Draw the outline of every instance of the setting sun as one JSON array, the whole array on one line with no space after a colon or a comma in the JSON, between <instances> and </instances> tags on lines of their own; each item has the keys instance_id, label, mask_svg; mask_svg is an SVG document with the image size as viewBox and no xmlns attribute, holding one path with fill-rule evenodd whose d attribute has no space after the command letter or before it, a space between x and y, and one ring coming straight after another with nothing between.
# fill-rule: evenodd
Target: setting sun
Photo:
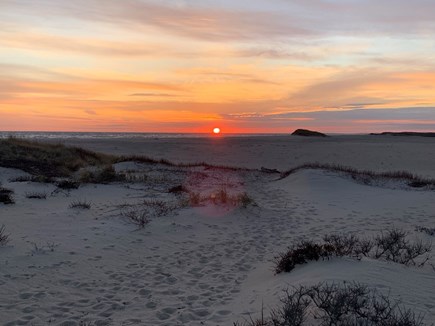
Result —
<instances>
[{"instance_id":1,"label":"setting sun","mask_svg":"<svg viewBox=\"0 0 435 326\"><path fill-rule=\"evenodd\" d=\"M221 132L220 128L214 128L213 131L214 134L219 134Z\"/></svg>"}]
</instances>

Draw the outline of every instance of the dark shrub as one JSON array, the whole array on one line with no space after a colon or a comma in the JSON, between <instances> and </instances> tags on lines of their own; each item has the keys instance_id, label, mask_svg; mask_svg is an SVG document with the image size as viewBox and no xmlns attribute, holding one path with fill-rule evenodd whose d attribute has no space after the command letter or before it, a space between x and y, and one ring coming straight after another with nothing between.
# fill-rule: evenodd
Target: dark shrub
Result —
<instances>
[{"instance_id":1,"label":"dark shrub","mask_svg":"<svg viewBox=\"0 0 435 326\"><path fill-rule=\"evenodd\" d=\"M0 203L7 204L14 204L15 202L12 196L14 192L12 190L0 187Z\"/></svg>"},{"instance_id":2,"label":"dark shrub","mask_svg":"<svg viewBox=\"0 0 435 326\"><path fill-rule=\"evenodd\" d=\"M234 322L234 326L264 326L306 326L310 325L351 326L424 326L423 317L400 305L398 301L369 288L365 285L356 282L348 283L344 282L339 284L333 283L321 283L308 287L302 286L296 287L291 291L287 291L282 301L282 306L272 311L269 318L263 317L257 320L251 320L242 324ZM306 322L309 316L314 320L314 324Z\"/></svg>"},{"instance_id":3,"label":"dark shrub","mask_svg":"<svg viewBox=\"0 0 435 326\"><path fill-rule=\"evenodd\" d=\"M338 257L347 256L357 257L368 256L377 259L383 259L406 265L414 265L423 266L429 258L428 254L431 250L431 243L423 243L421 240L411 241L406 237L407 233L401 230L394 229L382 233L372 239L360 238L354 235L336 234L324 236L322 243L316 243L312 241L302 241L292 247L286 252L279 255L276 259L275 273L288 272L294 269L297 265L306 263L310 261L316 261L320 259L328 259L334 256Z\"/></svg>"},{"instance_id":4,"label":"dark shrub","mask_svg":"<svg viewBox=\"0 0 435 326\"><path fill-rule=\"evenodd\" d=\"M70 180L64 180L59 182L58 181L57 186L58 188L66 190L77 189L79 188L80 184L81 183Z\"/></svg>"}]
</instances>

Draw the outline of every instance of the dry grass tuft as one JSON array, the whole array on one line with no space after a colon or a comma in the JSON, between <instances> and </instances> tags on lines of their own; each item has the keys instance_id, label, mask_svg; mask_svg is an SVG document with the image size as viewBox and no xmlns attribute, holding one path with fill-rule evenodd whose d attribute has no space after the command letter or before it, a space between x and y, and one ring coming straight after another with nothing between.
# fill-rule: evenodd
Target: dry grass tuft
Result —
<instances>
[{"instance_id":1,"label":"dry grass tuft","mask_svg":"<svg viewBox=\"0 0 435 326\"><path fill-rule=\"evenodd\" d=\"M77 200L70 203L69 208L78 209L90 209L91 207L91 203L85 200Z\"/></svg>"},{"instance_id":2,"label":"dry grass tuft","mask_svg":"<svg viewBox=\"0 0 435 326\"><path fill-rule=\"evenodd\" d=\"M5 227L6 226L2 225L0 227L0 247L3 246L4 246L10 241L9 236L10 235L6 234Z\"/></svg>"}]
</instances>

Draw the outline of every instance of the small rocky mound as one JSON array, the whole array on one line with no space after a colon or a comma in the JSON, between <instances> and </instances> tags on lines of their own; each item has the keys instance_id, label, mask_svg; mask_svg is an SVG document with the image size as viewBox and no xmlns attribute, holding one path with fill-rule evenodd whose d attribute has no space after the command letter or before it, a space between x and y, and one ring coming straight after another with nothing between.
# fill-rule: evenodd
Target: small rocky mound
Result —
<instances>
[{"instance_id":1,"label":"small rocky mound","mask_svg":"<svg viewBox=\"0 0 435 326\"><path fill-rule=\"evenodd\" d=\"M297 129L291 134L293 135L311 137L327 137L327 135L320 132L308 130L306 129Z\"/></svg>"}]
</instances>

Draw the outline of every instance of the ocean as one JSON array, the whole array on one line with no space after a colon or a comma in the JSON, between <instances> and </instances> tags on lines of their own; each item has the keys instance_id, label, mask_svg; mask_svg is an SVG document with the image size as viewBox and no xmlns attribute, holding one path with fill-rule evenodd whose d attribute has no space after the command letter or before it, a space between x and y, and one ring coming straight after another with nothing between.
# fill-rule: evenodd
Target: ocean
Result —
<instances>
[{"instance_id":1,"label":"ocean","mask_svg":"<svg viewBox=\"0 0 435 326\"><path fill-rule=\"evenodd\" d=\"M25 131L21 132L15 131L0 131L0 138L4 138L13 137L29 139L56 139L60 140L65 139L125 139L127 138L132 139L147 139L186 138L196 138L217 137L210 133L141 133L119 132L41 132ZM219 137L238 137L273 136L281 136L285 134L231 134L224 133L217 136Z\"/></svg>"}]
</instances>

